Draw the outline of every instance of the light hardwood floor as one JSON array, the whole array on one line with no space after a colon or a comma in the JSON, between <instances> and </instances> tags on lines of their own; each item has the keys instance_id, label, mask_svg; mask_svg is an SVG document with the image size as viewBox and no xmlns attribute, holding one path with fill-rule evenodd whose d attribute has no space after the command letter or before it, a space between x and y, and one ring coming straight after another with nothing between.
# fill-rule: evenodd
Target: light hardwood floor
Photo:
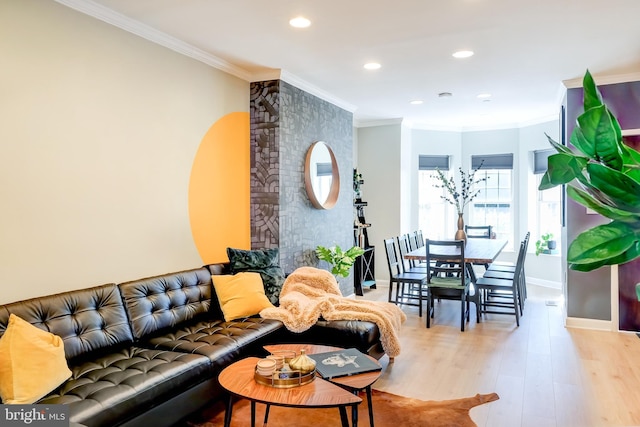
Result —
<instances>
[{"instance_id":1,"label":"light hardwood floor","mask_svg":"<svg viewBox=\"0 0 640 427\"><path fill-rule=\"evenodd\" d=\"M471 416L478 426L497 427L581 427L640 426L640 338L634 334L564 328L559 291L528 285L529 293L520 327L516 327L514 316L486 315L480 324L475 323L475 308L472 303L471 319L464 333L459 330L459 303L452 301L437 302L435 319L430 329L426 329L424 318L418 317L416 307L402 307L408 318L401 331L402 353L391 365L386 356L382 358L383 376L373 385L376 389L424 400L443 400L472 396L478 393L497 392L500 400L471 409ZM364 299L386 301L389 288L379 285L377 290L365 290ZM548 305L548 301L558 301L558 306Z\"/></svg>"}]
</instances>

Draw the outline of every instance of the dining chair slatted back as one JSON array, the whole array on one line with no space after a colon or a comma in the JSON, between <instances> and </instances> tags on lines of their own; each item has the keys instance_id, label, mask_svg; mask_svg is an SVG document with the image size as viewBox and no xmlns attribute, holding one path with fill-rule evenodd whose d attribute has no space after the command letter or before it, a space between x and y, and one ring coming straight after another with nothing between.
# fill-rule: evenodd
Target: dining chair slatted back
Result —
<instances>
[{"instance_id":1,"label":"dining chair slatted back","mask_svg":"<svg viewBox=\"0 0 640 427\"><path fill-rule=\"evenodd\" d=\"M430 319L435 317L435 299L457 300L461 301L461 331L465 330L465 324L469 319L469 314L471 282L465 261L465 244L463 240L446 241L427 239L425 243L426 249L426 260L429 267L429 275L428 279L429 293L427 316L427 328L430 328Z\"/></svg>"},{"instance_id":2,"label":"dining chair slatted back","mask_svg":"<svg viewBox=\"0 0 640 427\"><path fill-rule=\"evenodd\" d=\"M517 326L519 326L520 314L520 297L522 280L524 280L523 271L524 262L526 254L526 242L522 241L520 246L515 270L510 278L480 277L476 282L476 288L481 298L480 305L482 314L488 313L514 315L516 319ZM501 298L500 295L508 299Z\"/></svg>"},{"instance_id":3,"label":"dining chair slatted back","mask_svg":"<svg viewBox=\"0 0 640 427\"><path fill-rule=\"evenodd\" d=\"M424 238L422 230L417 230L416 233L416 245L419 249L420 248L425 246L425 244Z\"/></svg>"},{"instance_id":4,"label":"dining chair slatted back","mask_svg":"<svg viewBox=\"0 0 640 427\"><path fill-rule=\"evenodd\" d=\"M465 225L465 233L467 236L467 238L479 238L490 239L492 236L492 225L481 226ZM479 265L484 266L487 270L491 264L482 264L476 263L473 265Z\"/></svg>"},{"instance_id":5,"label":"dining chair slatted back","mask_svg":"<svg viewBox=\"0 0 640 427\"><path fill-rule=\"evenodd\" d=\"M519 300L521 315L523 314L524 307L527 297L526 276L526 272L525 268L526 264L526 259L528 252L528 247L530 239L530 232L527 232L523 240L524 244L524 252L523 254L524 258L522 266L522 272L520 276L519 293ZM499 273L509 273L514 274L516 267L516 263L506 262L498 262L496 263L492 263L485 274L486 277L503 278L505 277Z\"/></svg>"},{"instance_id":6,"label":"dining chair slatted back","mask_svg":"<svg viewBox=\"0 0 640 427\"><path fill-rule=\"evenodd\" d=\"M526 282L524 274L524 264L526 260L526 242L524 239L521 243L518 255L518 259L522 258L522 266L523 272L518 275L516 286L518 287L518 305L521 317L523 315L525 299L524 294L526 291ZM514 280L516 279L516 267L511 271L502 271L489 269L483 274L483 278ZM484 295L489 298L504 298L511 299L511 293L501 289L499 292L488 292Z\"/></svg>"},{"instance_id":7,"label":"dining chair slatted back","mask_svg":"<svg viewBox=\"0 0 640 427\"><path fill-rule=\"evenodd\" d=\"M492 225L482 226L465 225L465 232L468 238L485 238L490 239L492 236Z\"/></svg>"},{"instance_id":8,"label":"dining chair slatted back","mask_svg":"<svg viewBox=\"0 0 640 427\"><path fill-rule=\"evenodd\" d=\"M420 266L419 263L413 260L406 259L406 255L413 250L410 243L411 239L410 235L401 235L397 237L397 238L401 261L404 272L409 272L426 274L427 272L426 266Z\"/></svg>"},{"instance_id":9,"label":"dining chair slatted back","mask_svg":"<svg viewBox=\"0 0 640 427\"><path fill-rule=\"evenodd\" d=\"M414 231L407 234L409 249L412 251L416 249L418 249L417 242L416 237L417 239L416 233L418 232Z\"/></svg>"},{"instance_id":10,"label":"dining chair slatted back","mask_svg":"<svg viewBox=\"0 0 640 427\"><path fill-rule=\"evenodd\" d=\"M418 307L419 315L421 318L423 309L423 301L428 301L427 273L405 272L403 268L401 259L398 258L398 252L396 249L396 239L392 238L387 238L384 242L389 272L389 288L388 301L400 305L414 306Z\"/></svg>"}]
</instances>

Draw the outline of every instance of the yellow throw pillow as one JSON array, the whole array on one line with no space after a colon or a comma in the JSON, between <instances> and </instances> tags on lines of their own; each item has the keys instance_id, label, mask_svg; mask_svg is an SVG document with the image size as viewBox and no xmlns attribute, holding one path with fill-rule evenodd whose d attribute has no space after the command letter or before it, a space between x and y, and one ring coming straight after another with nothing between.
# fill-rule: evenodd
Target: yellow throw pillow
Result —
<instances>
[{"instance_id":1,"label":"yellow throw pillow","mask_svg":"<svg viewBox=\"0 0 640 427\"><path fill-rule=\"evenodd\" d=\"M37 401L55 389L71 376L65 356L63 341L60 337L40 329L32 325L14 314L10 314L8 325L4 334L0 339L0 396L4 404L30 404Z\"/></svg>"},{"instance_id":2,"label":"yellow throw pillow","mask_svg":"<svg viewBox=\"0 0 640 427\"><path fill-rule=\"evenodd\" d=\"M263 309L274 307L265 294L263 282L260 274L253 272L242 272L234 275L213 275L212 279L219 302L226 321L232 320L257 314Z\"/></svg>"}]
</instances>

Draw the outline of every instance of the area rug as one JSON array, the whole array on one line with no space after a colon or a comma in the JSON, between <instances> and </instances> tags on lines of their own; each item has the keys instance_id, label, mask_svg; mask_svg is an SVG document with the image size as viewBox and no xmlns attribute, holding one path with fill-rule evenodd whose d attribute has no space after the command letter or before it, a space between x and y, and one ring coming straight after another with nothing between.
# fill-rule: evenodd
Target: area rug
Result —
<instances>
[{"instance_id":1,"label":"area rug","mask_svg":"<svg viewBox=\"0 0 640 427\"><path fill-rule=\"evenodd\" d=\"M374 412L374 422L376 427L477 427L469 415L469 410L474 407L500 399L496 393L478 394L473 397L442 401L425 401L404 397L381 391L373 390L372 396ZM338 408L306 409L271 406L267 427L315 426L332 427L341 425ZM187 426L194 427L216 427L223 426L224 416L224 403L218 402L187 421ZM250 402L244 399L236 402L233 409L231 427L244 427L250 425ZM359 426L369 426L366 395L362 393L363 402L359 406ZM257 404L256 417L256 425L262 425L265 405Z\"/></svg>"}]
</instances>

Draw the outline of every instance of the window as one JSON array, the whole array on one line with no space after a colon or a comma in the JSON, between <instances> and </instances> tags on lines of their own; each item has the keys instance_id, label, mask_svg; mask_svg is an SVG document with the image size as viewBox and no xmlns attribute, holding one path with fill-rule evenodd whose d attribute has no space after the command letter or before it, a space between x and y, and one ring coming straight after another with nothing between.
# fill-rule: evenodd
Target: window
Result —
<instances>
[{"instance_id":1,"label":"window","mask_svg":"<svg viewBox=\"0 0 640 427\"><path fill-rule=\"evenodd\" d=\"M419 160L418 187L419 196L418 199L418 226L423 232L424 238L439 239L451 239L455 233L457 216L454 207L444 201L441 197L444 193L445 189L433 187L439 183L439 179L434 177L436 168L440 169L448 178L451 174L449 167L449 156L426 156L420 155Z\"/></svg>"},{"instance_id":2,"label":"window","mask_svg":"<svg viewBox=\"0 0 640 427\"><path fill-rule=\"evenodd\" d=\"M540 150L534 152L534 173L536 176L536 202L535 219L531 237L534 242L539 239L544 234L551 233L559 245L561 230L562 186L558 186L547 190L542 191L538 190L542 177L547 168L547 160L548 156L555 153L555 150ZM559 250L558 246L555 250Z\"/></svg>"},{"instance_id":3,"label":"window","mask_svg":"<svg viewBox=\"0 0 640 427\"><path fill-rule=\"evenodd\" d=\"M468 211L468 225L491 225L498 239L508 239L506 250L514 250L514 218L513 169L513 154L499 154L501 155L472 156L472 168L477 168L482 164L481 168L475 174L475 179L487 178L486 180L478 184L480 192L476 198L470 203Z\"/></svg>"}]
</instances>

